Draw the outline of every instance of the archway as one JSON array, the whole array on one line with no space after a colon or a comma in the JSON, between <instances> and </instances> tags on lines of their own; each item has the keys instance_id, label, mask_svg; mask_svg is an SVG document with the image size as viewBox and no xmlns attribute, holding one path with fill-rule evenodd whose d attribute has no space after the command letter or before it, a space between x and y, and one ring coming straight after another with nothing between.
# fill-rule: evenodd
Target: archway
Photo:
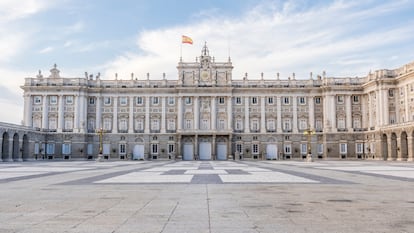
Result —
<instances>
[{"instance_id":1,"label":"archway","mask_svg":"<svg viewBox=\"0 0 414 233\"><path fill-rule=\"evenodd\" d=\"M395 159L397 158L397 137L395 133L392 133L391 136L391 152L390 159L394 160Z\"/></svg>"},{"instance_id":2,"label":"archway","mask_svg":"<svg viewBox=\"0 0 414 233\"><path fill-rule=\"evenodd\" d=\"M407 134L404 130L401 134L400 145L401 158L404 160L407 160L408 158L408 147Z\"/></svg>"},{"instance_id":3,"label":"archway","mask_svg":"<svg viewBox=\"0 0 414 233\"><path fill-rule=\"evenodd\" d=\"M387 160L388 158L388 150L387 135L385 134L383 134L381 140L381 146L382 150L381 153L384 160Z\"/></svg>"},{"instance_id":4,"label":"archway","mask_svg":"<svg viewBox=\"0 0 414 233\"><path fill-rule=\"evenodd\" d=\"M20 158L19 154L20 150L19 145L19 136L16 132L13 137L13 144L12 157L13 161L18 161Z\"/></svg>"},{"instance_id":5,"label":"archway","mask_svg":"<svg viewBox=\"0 0 414 233\"><path fill-rule=\"evenodd\" d=\"M2 153L1 157L3 161L8 161L9 159L9 134L6 132L3 133L2 149Z\"/></svg>"},{"instance_id":6,"label":"archway","mask_svg":"<svg viewBox=\"0 0 414 233\"><path fill-rule=\"evenodd\" d=\"M29 158L29 143L28 136L25 134L23 137L23 143L22 150L23 148L22 157L23 161L27 161Z\"/></svg>"}]
</instances>

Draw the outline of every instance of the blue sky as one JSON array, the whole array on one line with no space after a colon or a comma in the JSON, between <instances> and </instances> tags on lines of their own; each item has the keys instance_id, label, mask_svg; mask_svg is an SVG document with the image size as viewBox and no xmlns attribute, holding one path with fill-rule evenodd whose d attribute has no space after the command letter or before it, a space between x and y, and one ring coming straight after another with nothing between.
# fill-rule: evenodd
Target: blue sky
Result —
<instances>
[{"instance_id":1,"label":"blue sky","mask_svg":"<svg viewBox=\"0 0 414 233\"><path fill-rule=\"evenodd\" d=\"M153 79L160 79L164 71L169 79L177 79L176 66L180 56L180 44L181 34L193 37L194 45L183 45L182 54L184 61L194 61L199 54L205 41L216 60L226 60L230 54L234 67L233 79L240 79L246 71L251 79L259 78L262 71L265 78L274 78L279 71L281 79L288 78L294 71L298 79L307 79L311 71L315 76L326 70L327 76L344 77L365 76L369 71L383 68L394 69L414 60L414 3L409 0L381 1L323 1L301 0L279 1L229 0L225 1L213 0L196 1L180 0L125 1L41 0L1 0L0 8L0 108L9 110L0 113L0 121L20 124L23 117L23 100L21 88L25 77L34 77L40 69L46 76L55 62L64 77L83 77L84 72L96 74L100 72L104 79L113 79L116 72L123 79L129 79L131 72L142 79L148 71Z\"/></svg>"}]
</instances>

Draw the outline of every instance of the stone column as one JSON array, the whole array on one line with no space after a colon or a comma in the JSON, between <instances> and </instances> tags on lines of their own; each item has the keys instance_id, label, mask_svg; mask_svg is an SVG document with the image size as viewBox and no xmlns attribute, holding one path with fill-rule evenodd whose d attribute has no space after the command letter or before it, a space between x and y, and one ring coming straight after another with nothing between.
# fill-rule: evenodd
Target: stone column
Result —
<instances>
[{"instance_id":1,"label":"stone column","mask_svg":"<svg viewBox=\"0 0 414 233\"><path fill-rule=\"evenodd\" d=\"M195 139L194 142L194 158L195 160L199 159L198 152L199 152L198 149L198 135L196 134L194 138Z\"/></svg>"},{"instance_id":2,"label":"stone column","mask_svg":"<svg viewBox=\"0 0 414 233\"><path fill-rule=\"evenodd\" d=\"M43 95L42 102L43 100L42 113L42 128L44 129L48 129L48 108L47 99L47 95Z\"/></svg>"},{"instance_id":3,"label":"stone column","mask_svg":"<svg viewBox=\"0 0 414 233\"><path fill-rule=\"evenodd\" d=\"M162 107L161 112L162 110L161 115L161 131L159 132L164 133L166 133L166 97L161 97L161 109Z\"/></svg>"},{"instance_id":4,"label":"stone column","mask_svg":"<svg viewBox=\"0 0 414 233\"><path fill-rule=\"evenodd\" d=\"M398 136L397 137L397 161L402 161L402 152L401 143L401 139L400 135Z\"/></svg>"},{"instance_id":5,"label":"stone column","mask_svg":"<svg viewBox=\"0 0 414 233\"><path fill-rule=\"evenodd\" d=\"M388 125L389 123L389 104L388 95L388 91L387 89L383 89L382 92L382 100L383 112L380 114L383 116L383 120L382 125Z\"/></svg>"},{"instance_id":6,"label":"stone column","mask_svg":"<svg viewBox=\"0 0 414 233\"><path fill-rule=\"evenodd\" d=\"M229 96L227 98L227 129L231 131L232 131L233 126L232 121L233 117L232 110L232 98L233 97Z\"/></svg>"},{"instance_id":7,"label":"stone column","mask_svg":"<svg viewBox=\"0 0 414 233\"><path fill-rule=\"evenodd\" d=\"M250 133L250 128L249 121L250 123L249 114L249 97L246 96L244 100L245 101L245 105L244 109L245 113L245 117L244 132L246 133Z\"/></svg>"},{"instance_id":8,"label":"stone column","mask_svg":"<svg viewBox=\"0 0 414 233\"><path fill-rule=\"evenodd\" d=\"M214 96L215 97L211 97L211 128L214 132L216 129L216 97Z\"/></svg>"},{"instance_id":9,"label":"stone column","mask_svg":"<svg viewBox=\"0 0 414 233\"><path fill-rule=\"evenodd\" d=\"M28 94L27 93L24 97L24 125L30 127L32 127L32 99L30 95Z\"/></svg>"},{"instance_id":10,"label":"stone column","mask_svg":"<svg viewBox=\"0 0 414 233\"><path fill-rule=\"evenodd\" d=\"M297 97L294 96L292 99L293 103L293 127L292 132L294 133L298 133L298 118L297 109L298 111L297 104Z\"/></svg>"},{"instance_id":11,"label":"stone column","mask_svg":"<svg viewBox=\"0 0 414 233\"><path fill-rule=\"evenodd\" d=\"M83 94L82 93L79 97L80 106L79 109L79 132L81 133L85 133L85 129L87 124L87 115L86 113L87 109L86 96Z\"/></svg>"},{"instance_id":12,"label":"stone column","mask_svg":"<svg viewBox=\"0 0 414 233\"><path fill-rule=\"evenodd\" d=\"M213 135L212 140L212 159L215 160L216 160L216 135Z\"/></svg>"},{"instance_id":13,"label":"stone column","mask_svg":"<svg viewBox=\"0 0 414 233\"><path fill-rule=\"evenodd\" d=\"M113 97L113 122L112 133L118 133L118 97Z\"/></svg>"},{"instance_id":14,"label":"stone column","mask_svg":"<svg viewBox=\"0 0 414 233\"><path fill-rule=\"evenodd\" d=\"M364 97L366 96L361 96L361 107L362 105L361 110L362 115L361 118L361 128L366 128L367 126L367 121L368 123L367 118L368 117L367 108L364 106L368 106L367 102L368 102L367 98Z\"/></svg>"},{"instance_id":15,"label":"stone column","mask_svg":"<svg viewBox=\"0 0 414 233\"><path fill-rule=\"evenodd\" d=\"M407 136L407 143L408 157L407 161L414 161L413 140L414 138L411 136Z\"/></svg>"},{"instance_id":16,"label":"stone column","mask_svg":"<svg viewBox=\"0 0 414 233\"><path fill-rule=\"evenodd\" d=\"M103 126L101 123L102 117L102 106L101 108L102 102L102 98L101 96L97 96L96 99L96 114L95 129L99 129L104 127Z\"/></svg>"},{"instance_id":17,"label":"stone column","mask_svg":"<svg viewBox=\"0 0 414 233\"><path fill-rule=\"evenodd\" d=\"M330 98L330 117L332 125L332 132L336 132L337 127L336 120L336 103L335 105L336 100L334 95L331 95Z\"/></svg>"},{"instance_id":18,"label":"stone column","mask_svg":"<svg viewBox=\"0 0 414 233\"><path fill-rule=\"evenodd\" d=\"M345 96L345 100L346 118L346 127L348 131L349 132L353 132L352 121L352 112L351 99L351 95L347 95Z\"/></svg>"},{"instance_id":19,"label":"stone column","mask_svg":"<svg viewBox=\"0 0 414 233\"><path fill-rule=\"evenodd\" d=\"M145 99L145 126L144 133L149 134L150 132L150 96L146 96Z\"/></svg>"},{"instance_id":20,"label":"stone column","mask_svg":"<svg viewBox=\"0 0 414 233\"><path fill-rule=\"evenodd\" d=\"M382 110L381 104L382 106L381 100L381 96L380 91L376 91L375 93L376 97L376 113L375 126L379 126L383 123L381 121L382 115L381 117L382 113L381 108Z\"/></svg>"},{"instance_id":21,"label":"stone column","mask_svg":"<svg viewBox=\"0 0 414 233\"><path fill-rule=\"evenodd\" d=\"M405 99L404 103L405 107L405 122L406 122L410 121L409 110L410 109L409 106L409 85L407 85L406 84L404 94Z\"/></svg>"},{"instance_id":22,"label":"stone column","mask_svg":"<svg viewBox=\"0 0 414 233\"><path fill-rule=\"evenodd\" d=\"M311 97L308 97L308 109L309 107L308 115L309 113L308 117L309 125L308 123L308 128L313 129L315 128L314 122L315 124L314 111L314 99L311 95Z\"/></svg>"},{"instance_id":23,"label":"stone column","mask_svg":"<svg viewBox=\"0 0 414 233\"><path fill-rule=\"evenodd\" d=\"M266 116L265 101L265 97L261 97L260 99L261 103L260 102L261 106L261 115L260 128L260 132L262 133L266 133Z\"/></svg>"},{"instance_id":24,"label":"stone column","mask_svg":"<svg viewBox=\"0 0 414 233\"><path fill-rule=\"evenodd\" d=\"M368 93L368 113L369 123L368 128L372 127L373 125L373 115L372 110L373 112L372 107L372 98L371 93Z\"/></svg>"},{"instance_id":25,"label":"stone column","mask_svg":"<svg viewBox=\"0 0 414 233\"><path fill-rule=\"evenodd\" d=\"M64 96L63 95L59 95L58 98L59 98L58 105L58 125L57 132L60 133L63 131L64 127L64 107L63 100Z\"/></svg>"},{"instance_id":26,"label":"stone column","mask_svg":"<svg viewBox=\"0 0 414 233\"><path fill-rule=\"evenodd\" d=\"M282 125L281 104L281 97L279 96L276 97L277 111L277 132L282 132Z\"/></svg>"},{"instance_id":27,"label":"stone column","mask_svg":"<svg viewBox=\"0 0 414 233\"><path fill-rule=\"evenodd\" d=\"M76 95L74 97L74 119L73 132L79 132L79 108L80 106L79 101L79 97L80 96Z\"/></svg>"},{"instance_id":28,"label":"stone column","mask_svg":"<svg viewBox=\"0 0 414 233\"><path fill-rule=\"evenodd\" d=\"M194 113L194 130L197 131L198 131L199 127L199 110L200 112L199 105L199 97L195 96L194 99L194 111L193 109Z\"/></svg>"},{"instance_id":29,"label":"stone column","mask_svg":"<svg viewBox=\"0 0 414 233\"><path fill-rule=\"evenodd\" d=\"M128 133L134 133L134 126L133 128L134 124L134 98L135 97L131 96L129 98L129 118L128 129Z\"/></svg>"},{"instance_id":30,"label":"stone column","mask_svg":"<svg viewBox=\"0 0 414 233\"><path fill-rule=\"evenodd\" d=\"M181 131L182 129L182 120L183 122L182 118L183 114L182 103L182 97L178 97L177 100L177 131Z\"/></svg>"}]
</instances>

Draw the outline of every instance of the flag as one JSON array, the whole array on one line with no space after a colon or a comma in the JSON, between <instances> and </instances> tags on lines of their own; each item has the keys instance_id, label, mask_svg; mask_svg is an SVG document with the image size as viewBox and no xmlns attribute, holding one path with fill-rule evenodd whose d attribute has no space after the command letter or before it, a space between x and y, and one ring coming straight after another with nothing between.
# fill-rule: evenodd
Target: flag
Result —
<instances>
[{"instance_id":1,"label":"flag","mask_svg":"<svg viewBox=\"0 0 414 233\"><path fill-rule=\"evenodd\" d=\"M182 43L193 44L193 40L189 37L184 35L182 35Z\"/></svg>"}]
</instances>

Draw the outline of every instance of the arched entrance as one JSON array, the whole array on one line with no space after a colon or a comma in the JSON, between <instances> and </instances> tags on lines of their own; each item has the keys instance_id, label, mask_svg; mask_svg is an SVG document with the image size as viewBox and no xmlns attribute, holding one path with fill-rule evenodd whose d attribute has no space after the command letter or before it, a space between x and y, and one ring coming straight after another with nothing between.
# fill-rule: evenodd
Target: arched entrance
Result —
<instances>
[{"instance_id":1,"label":"arched entrance","mask_svg":"<svg viewBox=\"0 0 414 233\"><path fill-rule=\"evenodd\" d=\"M395 133L392 133L391 136L391 154L389 158L387 159L390 160L395 160L397 157L397 137Z\"/></svg>"},{"instance_id":2,"label":"arched entrance","mask_svg":"<svg viewBox=\"0 0 414 233\"><path fill-rule=\"evenodd\" d=\"M23 137L23 141L22 150L23 148L22 157L23 161L27 161L29 158L29 143L28 136L25 134Z\"/></svg>"},{"instance_id":3,"label":"arched entrance","mask_svg":"<svg viewBox=\"0 0 414 233\"><path fill-rule=\"evenodd\" d=\"M183 160L194 160L194 146L193 142L191 138L186 138L182 141L184 141L183 146Z\"/></svg>"},{"instance_id":4,"label":"arched entrance","mask_svg":"<svg viewBox=\"0 0 414 233\"><path fill-rule=\"evenodd\" d=\"M384 160L387 160L388 158L388 150L387 135L385 134L383 134L381 140L382 149L381 153Z\"/></svg>"},{"instance_id":5,"label":"arched entrance","mask_svg":"<svg viewBox=\"0 0 414 233\"><path fill-rule=\"evenodd\" d=\"M408 158L408 147L407 134L404 130L401 134L400 147L401 156L402 160L407 160Z\"/></svg>"},{"instance_id":6,"label":"arched entrance","mask_svg":"<svg viewBox=\"0 0 414 233\"><path fill-rule=\"evenodd\" d=\"M3 161L8 161L9 159L9 134L6 132L4 132L2 138L3 138L2 145L2 153L1 157Z\"/></svg>"},{"instance_id":7,"label":"arched entrance","mask_svg":"<svg viewBox=\"0 0 414 233\"><path fill-rule=\"evenodd\" d=\"M19 151L20 153L19 142L19 136L16 132L13 137L13 146L12 157L13 161L18 161L20 160Z\"/></svg>"}]
</instances>

